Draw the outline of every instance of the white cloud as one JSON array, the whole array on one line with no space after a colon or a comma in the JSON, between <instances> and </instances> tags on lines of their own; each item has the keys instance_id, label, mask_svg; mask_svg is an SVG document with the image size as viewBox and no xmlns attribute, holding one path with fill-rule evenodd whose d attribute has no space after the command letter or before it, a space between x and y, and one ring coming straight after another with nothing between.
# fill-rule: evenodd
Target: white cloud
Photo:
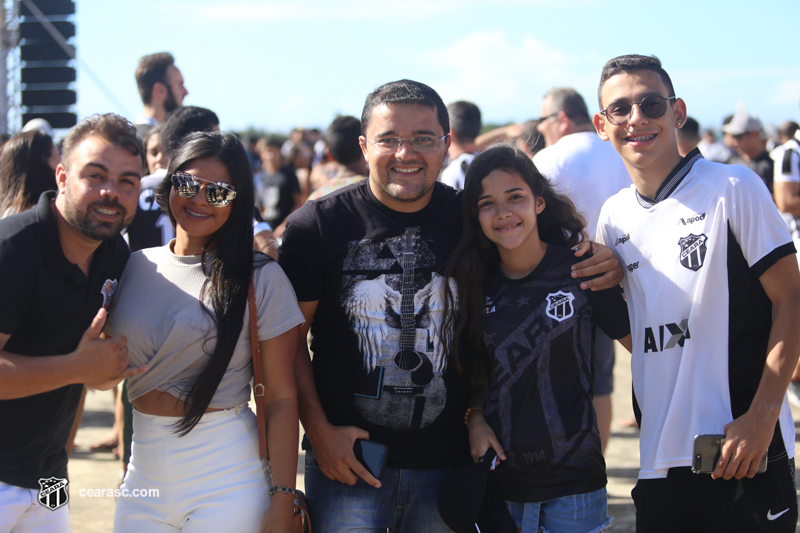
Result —
<instances>
[{"instance_id":1,"label":"white cloud","mask_svg":"<svg viewBox=\"0 0 800 533\"><path fill-rule=\"evenodd\" d=\"M771 104L782 105L797 106L800 101L800 78L793 78L779 81L772 92L769 100Z\"/></svg>"},{"instance_id":2,"label":"white cloud","mask_svg":"<svg viewBox=\"0 0 800 533\"><path fill-rule=\"evenodd\" d=\"M526 35L515 41L511 41L504 30L480 30L467 35L441 50L433 50L426 54L428 67L437 67L438 76L434 75L433 86L447 102L458 99L467 99L477 103L488 120L523 120L539 115L542 95L553 86L570 85L580 90L591 107L592 94L587 94L586 90L597 76L596 65L587 63L582 59L550 45L530 35Z\"/></svg>"}]
</instances>

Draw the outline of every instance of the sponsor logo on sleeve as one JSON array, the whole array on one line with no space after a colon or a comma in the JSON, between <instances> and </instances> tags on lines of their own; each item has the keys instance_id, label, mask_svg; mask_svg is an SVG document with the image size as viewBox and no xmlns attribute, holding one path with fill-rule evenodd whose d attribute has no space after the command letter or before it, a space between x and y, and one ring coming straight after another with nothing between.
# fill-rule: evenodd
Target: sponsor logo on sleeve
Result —
<instances>
[{"instance_id":1,"label":"sponsor logo on sleeve","mask_svg":"<svg viewBox=\"0 0 800 533\"><path fill-rule=\"evenodd\" d=\"M616 239L614 244L615 248L618 245L624 244L630 240L630 233L626 233L625 235Z\"/></svg>"}]
</instances>

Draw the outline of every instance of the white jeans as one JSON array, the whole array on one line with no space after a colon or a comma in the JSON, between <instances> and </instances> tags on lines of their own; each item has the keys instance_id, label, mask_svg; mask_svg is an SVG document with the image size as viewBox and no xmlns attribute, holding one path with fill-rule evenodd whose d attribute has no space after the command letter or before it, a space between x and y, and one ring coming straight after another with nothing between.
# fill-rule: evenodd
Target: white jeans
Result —
<instances>
[{"instance_id":1,"label":"white jeans","mask_svg":"<svg viewBox=\"0 0 800 533\"><path fill-rule=\"evenodd\" d=\"M0 482L0 533L25 533L29 532L44 533L66 533L70 532L69 509L68 505L63 505L54 511L41 505L38 500L39 490L15 486Z\"/></svg>"},{"instance_id":2,"label":"white jeans","mask_svg":"<svg viewBox=\"0 0 800 533\"><path fill-rule=\"evenodd\" d=\"M270 502L269 490L271 481L264 462L259 460L256 420L252 411L246 406L204 414L200 422L184 438L175 434L175 425L179 418L149 415L133 410L134 431L131 461L122 487L129 494L142 494L145 489L158 489L158 496L136 497L120 497L117 502L114 520L114 533L154 533L183 531L187 533L228 531L257 532Z\"/></svg>"}]
</instances>

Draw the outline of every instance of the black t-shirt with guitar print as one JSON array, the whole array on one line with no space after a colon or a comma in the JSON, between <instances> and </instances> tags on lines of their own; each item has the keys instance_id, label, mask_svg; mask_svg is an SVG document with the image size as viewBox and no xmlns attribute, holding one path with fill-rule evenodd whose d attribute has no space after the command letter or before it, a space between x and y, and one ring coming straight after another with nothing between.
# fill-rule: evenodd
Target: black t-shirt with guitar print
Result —
<instances>
[{"instance_id":1,"label":"black t-shirt with guitar print","mask_svg":"<svg viewBox=\"0 0 800 533\"><path fill-rule=\"evenodd\" d=\"M429 205L416 213L399 213L378 202L365 180L308 203L289 217L279 260L293 284L299 301L319 301L311 329L313 366L317 391L329 421L335 425L354 425L370 431L370 439L389 445L388 466L406 468L442 468L469 461L468 441L463 420L468 398L467 379L459 377L454 365L447 360L442 343L443 300L441 268L455 246L460 233L460 193L437 182Z\"/></svg>"}]
</instances>

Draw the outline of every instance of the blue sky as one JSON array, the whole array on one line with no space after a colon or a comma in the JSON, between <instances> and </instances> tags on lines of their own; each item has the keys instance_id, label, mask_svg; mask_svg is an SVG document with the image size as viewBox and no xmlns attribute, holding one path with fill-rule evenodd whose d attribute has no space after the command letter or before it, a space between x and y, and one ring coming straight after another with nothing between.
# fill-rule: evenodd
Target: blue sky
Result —
<instances>
[{"instance_id":1,"label":"blue sky","mask_svg":"<svg viewBox=\"0 0 800 533\"><path fill-rule=\"evenodd\" d=\"M77 52L82 63L88 65L115 96L118 104L107 97L78 64L78 118L97 112L114 111L133 118L142 110L132 73L141 55L158 51L172 51L190 92L184 103L212 108L220 117L223 129L241 129L251 126L284 133L296 125L324 127L338 114L360 115L365 96L380 83L408 77L432 85L446 102L466 98L481 107L485 122L521 121L539 116L542 95L552 86L573 86L583 94L591 111L597 108L595 93L601 68L607 59L626 53L656 54L670 73L678 95L686 100L689 113L704 126L718 127L723 116L743 108L773 125L787 119L800 121L800 58L796 38L800 22L800 4L797 0L751 1L670 1L627 3L609 0L449 0L359 1L173 0L121 2L113 0L76 0Z\"/></svg>"}]
</instances>

